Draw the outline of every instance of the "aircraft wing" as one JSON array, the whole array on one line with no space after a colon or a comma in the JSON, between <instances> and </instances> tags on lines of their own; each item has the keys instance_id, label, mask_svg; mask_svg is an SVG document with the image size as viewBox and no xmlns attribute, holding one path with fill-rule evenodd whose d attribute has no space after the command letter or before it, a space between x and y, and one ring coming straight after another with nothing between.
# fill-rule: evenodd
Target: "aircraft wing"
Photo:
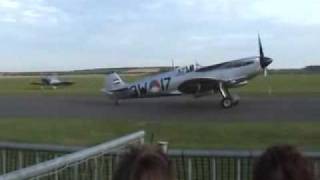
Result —
<instances>
[{"instance_id":1,"label":"aircraft wing","mask_svg":"<svg viewBox=\"0 0 320 180\"><path fill-rule=\"evenodd\" d=\"M61 82L49 84L46 84L42 82L31 82L31 85L46 86L46 85L49 86L67 86L72 85L75 83L73 82L65 81L67 82Z\"/></svg>"},{"instance_id":2,"label":"aircraft wing","mask_svg":"<svg viewBox=\"0 0 320 180\"><path fill-rule=\"evenodd\" d=\"M183 94L179 91L172 91L174 92L164 93L159 96L179 96Z\"/></svg>"},{"instance_id":3,"label":"aircraft wing","mask_svg":"<svg viewBox=\"0 0 320 180\"><path fill-rule=\"evenodd\" d=\"M50 85L59 86L64 86L73 85L74 83L75 82L67 81L61 81L63 82L53 83Z\"/></svg>"},{"instance_id":4,"label":"aircraft wing","mask_svg":"<svg viewBox=\"0 0 320 180\"><path fill-rule=\"evenodd\" d=\"M219 82L223 82L221 80L208 78L193 78L195 79L190 79L185 81L179 85L178 90L183 93L188 94L193 94L201 92L205 92L213 89L217 89L219 86Z\"/></svg>"},{"instance_id":5,"label":"aircraft wing","mask_svg":"<svg viewBox=\"0 0 320 180\"><path fill-rule=\"evenodd\" d=\"M109 90L104 88L100 90L102 92L108 95L111 95L118 94L118 95L122 93L128 93L129 89L128 87L123 87L125 88L121 88L113 90ZM175 91L170 92L166 93L163 93L154 95L154 97L172 96L179 96L183 94L177 90ZM151 95L147 97L153 96ZM142 96L141 98L143 98Z\"/></svg>"},{"instance_id":6,"label":"aircraft wing","mask_svg":"<svg viewBox=\"0 0 320 180\"><path fill-rule=\"evenodd\" d=\"M183 82L178 88L178 90L182 92L182 93L191 94L199 93L217 89L219 88L219 83L223 83L225 86L230 87L236 87L244 85L248 83L246 78L240 78L232 80L226 80L210 78L193 78L195 79L190 79Z\"/></svg>"}]
</instances>

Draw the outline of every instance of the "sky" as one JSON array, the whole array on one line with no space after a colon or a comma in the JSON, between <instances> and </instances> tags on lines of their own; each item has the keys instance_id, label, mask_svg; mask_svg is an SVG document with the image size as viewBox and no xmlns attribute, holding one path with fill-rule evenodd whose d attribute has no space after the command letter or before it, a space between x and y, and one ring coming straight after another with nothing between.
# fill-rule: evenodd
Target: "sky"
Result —
<instances>
[{"instance_id":1,"label":"sky","mask_svg":"<svg viewBox=\"0 0 320 180\"><path fill-rule=\"evenodd\" d=\"M204 66L244 57L258 55L258 49L257 34L260 33L266 55L275 59L270 68L299 68L309 65L320 65L320 50L319 46L320 38L320 0L314 0L187 0L56 0L0 0L0 71L51 71L99 68L145 66L170 66L173 58L176 65L182 66L197 62Z\"/></svg>"}]
</instances>

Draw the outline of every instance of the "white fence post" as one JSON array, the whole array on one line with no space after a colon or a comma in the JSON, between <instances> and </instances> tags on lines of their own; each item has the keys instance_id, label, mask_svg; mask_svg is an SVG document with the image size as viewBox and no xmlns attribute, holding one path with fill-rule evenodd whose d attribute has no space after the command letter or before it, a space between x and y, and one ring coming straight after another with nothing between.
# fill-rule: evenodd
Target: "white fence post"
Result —
<instances>
[{"instance_id":1,"label":"white fence post","mask_svg":"<svg viewBox=\"0 0 320 180\"><path fill-rule=\"evenodd\" d=\"M190 158L189 157L187 161L188 169L188 180L192 180L192 159Z\"/></svg>"},{"instance_id":2,"label":"white fence post","mask_svg":"<svg viewBox=\"0 0 320 180\"><path fill-rule=\"evenodd\" d=\"M109 169L108 175L108 179L111 180L113 175L113 164L112 159L113 159L111 155L109 158L108 156L108 171Z\"/></svg>"},{"instance_id":3,"label":"white fence post","mask_svg":"<svg viewBox=\"0 0 320 180\"><path fill-rule=\"evenodd\" d=\"M36 164L40 163L40 157L39 152L36 152L35 154L35 158ZM41 178L36 177L36 180L39 180Z\"/></svg>"},{"instance_id":4,"label":"white fence post","mask_svg":"<svg viewBox=\"0 0 320 180\"><path fill-rule=\"evenodd\" d=\"M78 164L75 164L74 167L74 180L78 180L79 178L79 177L78 174L79 176L78 172L79 174L78 167L79 167Z\"/></svg>"},{"instance_id":5,"label":"white fence post","mask_svg":"<svg viewBox=\"0 0 320 180\"><path fill-rule=\"evenodd\" d=\"M214 158L213 157L211 161L212 165L211 163L212 171L211 169L212 173L212 175L211 173L212 177L212 180L216 180L216 159Z\"/></svg>"},{"instance_id":6,"label":"white fence post","mask_svg":"<svg viewBox=\"0 0 320 180\"><path fill-rule=\"evenodd\" d=\"M94 159L94 180L98 180L99 179L98 176L98 160L96 156Z\"/></svg>"},{"instance_id":7,"label":"white fence post","mask_svg":"<svg viewBox=\"0 0 320 180\"><path fill-rule=\"evenodd\" d=\"M6 150L5 149L1 151L2 157L2 173L5 174L6 172Z\"/></svg>"},{"instance_id":8,"label":"white fence post","mask_svg":"<svg viewBox=\"0 0 320 180\"><path fill-rule=\"evenodd\" d=\"M319 164L317 160L315 160L314 163L314 174L316 179L320 178L319 177Z\"/></svg>"},{"instance_id":9,"label":"white fence post","mask_svg":"<svg viewBox=\"0 0 320 180\"><path fill-rule=\"evenodd\" d=\"M23 167L23 155L20 149L18 152L18 169L22 169Z\"/></svg>"},{"instance_id":10,"label":"white fence post","mask_svg":"<svg viewBox=\"0 0 320 180\"><path fill-rule=\"evenodd\" d=\"M141 137L139 140L139 144L141 144L141 145L145 143L145 141L144 137Z\"/></svg>"},{"instance_id":11,"label":"white fence post","mask_svg":"<svg viewBox=\"0 0 320 180\"><path fill-rule=\"evenodd\" d=\"M159 140L158 145L162 151L162 152L167 154L168 152L168 142L164 141L160 141Z\"/></svg>"},{"instance_id":12,"label":"white fence post","mask_svg":"<svg viewBox=\"0 0 320 180\"><path fill-rule=\"evenodd\" d=\"M239 157L237 160L237 180L241 180L241 160Z\"/></svg>"}]
</instances>

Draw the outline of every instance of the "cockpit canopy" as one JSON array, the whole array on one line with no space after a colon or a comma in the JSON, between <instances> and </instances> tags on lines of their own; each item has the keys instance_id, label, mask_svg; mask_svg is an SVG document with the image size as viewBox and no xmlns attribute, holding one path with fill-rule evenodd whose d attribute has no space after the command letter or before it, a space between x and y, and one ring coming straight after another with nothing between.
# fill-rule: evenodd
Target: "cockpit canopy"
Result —
<instances>
[{"instance_id":1,"label":"cockpit canopy","mask_svg":"<svg viewBox=\"0 0 320 180\"><path fill-rule=\"evenodd\" d=\"M202 67L197 63L193 64L192 64L188 66L179 67L174 71L177 71L179 73L187 73L196 71Z\"/></svg>"},{"instance_id":2,"label":"cockpit canopy","mask_svg":"<svg viewBox=\"0 0 320 180\"><path fill-rule=\"evenodd\" d=\"M199 72L203 72L207 71L216 70L228 69L240 67L245 66L247 66L255 63L255 61L251 59L240 59L242 60L238 60L227 62L214 65L201 68L196 71Z\"/></svg>"}]
</instances>

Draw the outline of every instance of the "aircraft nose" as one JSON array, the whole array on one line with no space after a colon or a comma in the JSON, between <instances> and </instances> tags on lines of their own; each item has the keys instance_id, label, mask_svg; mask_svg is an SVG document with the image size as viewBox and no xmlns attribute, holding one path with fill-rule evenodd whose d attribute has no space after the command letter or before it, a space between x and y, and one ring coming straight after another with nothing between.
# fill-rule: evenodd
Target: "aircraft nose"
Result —
<instances>
[{"instance_id":1,"label":"aircraft nose","mask_svg":"<svg viewBox=\"0 0 320 180\"><path fill-rule=\"evenodd\" d=\"M264 57L262 61L261 62L261 67L264 68L265 68L270 65L273 61L273 59L268 57Z\"/></svg>"}]
</instances>

